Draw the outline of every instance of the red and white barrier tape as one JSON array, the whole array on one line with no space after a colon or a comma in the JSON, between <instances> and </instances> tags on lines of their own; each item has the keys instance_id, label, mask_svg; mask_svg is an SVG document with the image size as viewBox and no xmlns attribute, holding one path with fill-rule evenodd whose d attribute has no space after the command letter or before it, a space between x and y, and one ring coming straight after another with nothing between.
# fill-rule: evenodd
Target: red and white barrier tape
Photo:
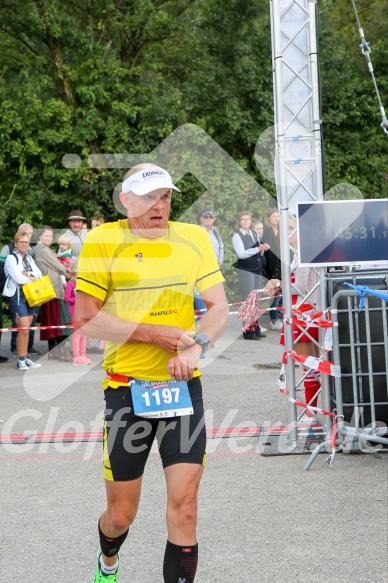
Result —
<instances>
[{"instance_id":1,"label":"red and white barrier tape","mask_svg":"<svg viewBox=\"0 0 388 583\"><path fill-rule=\"evenodd\" d=\"M288 401L309 411L314 414L316 413L320 413L326 416L336 417L336 414L330 411L313 406L307 404L299 400L293 399L289 396L288 392L284 391L280 391L281 393L286 395Z\"/></svg>"},{"instance_id":2,"label":"red and white barrier tape","mask_svg":"<svg viewBox=\"0 0 388 583\"><path fill-rule=\"evenodd\" d=\"M333 462L336 451L337 439L337 421L339 417L334 413L330 411L316 407L311 406L290 397L288 393L285 393L287 397L288 401L296 405L304 408L308 410L313 414L320 413L326 416L333 417L333 424L331 436L331 453L324 461L328 462L331 468L333 463Z\"/></svg>"},{"instance_id":3,"label":"red and white barrier tape","mask_svg":"<svg viewBox=\"0 0 388 583\"><path fill-rule=\"evenodd\" d=\"M341 371L340 366L336 365L332 362L311 356L301 355L291 352L290 351L289 356L296 361L302 364L307 368L312 370L316 370L321 373L336 377L341 377Z\"/></svg>"},{"instance_id":4,"label":"red and white barrier tape","mask_svg":"<svg viewBox=\"0 0 388 583\"><path fill-rule=\"evenodd\" d=\"M304 328L333 328L334 326L338 326L338 322L333 322L333 321L321 318L313 319L309 320L305 319L301 320L294 316L292 319L292 323Z\"/></svg>"},{"instance_id":5,"label":"red and white barrier tape","mask_svg":"<svg viewBox=\"0 0 388 583\"><path fill-rule=\"evenodd\" d=\"M284 352L282 360L282 365L278 381L278 384L280 388L280 393L285 395L287 397L288 401L309 411L313 414L320 413L323 415L333 417L333 425L331 437L331 442L332 450L330 456L324 460L332 467L333 462L336 451L337 431L337 420L339 416L332 412L318 407L313 406L299 400L291 398L286 388L286 381L285 366L287 361L287 357L289 356L296 361L299 362L309 369L333 376L341 376L340 367L329 361L325 361L311 356L300 355L290 352Z\"/></svg>"},{"instance_id":6,"label":"red and white barrier tape","mask_svg":"<svg viewBox=\"0 0 388 583\"><path fill-rule=\"evenodd\" d=\"M315 309L311 304L305 303L293 309L293 316L291 322L301 328L307 329L311 327L329 329L339 324L334 322L330 319L327 319L323 317L327 314L330 318L330 314L329 310L321 311L310 314L305 313L310 312ZM238 319L244 321L245 325L243 329L248 327L255 323L261 314L276 308L260 308L260 303L264 289L253 290L248 296L245 302L238 312ZM275 309L283 309L281 306Z\"/></svg>"},{"instance_id":7,"label":"red and white barrier tape","mask_svg":"<svg viewBox=\"0 0 388 583\"><path fill-rule=\"evenodd\" d=\"M229 315L238 315L238 319L242 320L243 318L245 321L245 318L240 317L241 310L243 309L246 302L243 302L239 301L241 302L236 302L228 304L229 307L240 305L241 306L240 310L239 310L235 312L229 312ZM199 314L205 314L207 310L206 308L201 308L203 309L198 309L194 311L197 319ZM274 309L276 309L275 308L268 308L259 308L258 311L259 315L270 311ZM247 327L253 323L257 320L258 316L256 317L255 317L251 324L247 324ZM280 306L277 308L279 311L284 309ZM264 291L262 290L253 290L259 292ZM264 299L270 299L269 297L265 297Z\"/></svg>"},{"instance_id":8,"label":"red and white barrier tape","mask_svg":"<svg viewBox=\"0 0 388 583\"><path fill-rule=\"evenodd\" d=\"M0 329L0 332L11 331L34 330L32 331L38 330L59 329L64 329L73 328L73 324L66 324L68 325L48 326L28 327L26 327L4 328Z\"/></svg>"}]
</instances>

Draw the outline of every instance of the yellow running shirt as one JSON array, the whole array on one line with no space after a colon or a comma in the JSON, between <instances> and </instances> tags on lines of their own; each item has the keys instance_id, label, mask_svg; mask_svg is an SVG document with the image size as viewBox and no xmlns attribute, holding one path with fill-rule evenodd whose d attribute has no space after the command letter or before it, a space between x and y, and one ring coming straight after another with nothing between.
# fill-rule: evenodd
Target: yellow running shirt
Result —
<instances>
[{"instance_id":1,"label":"yellow running shirt","mask_svg":"<svg viewBox=\"0 0 388 583\"><path fill-rule=\"evenodd\" d=\"M79 261L76 289L104 301L103 310L124 320L140 323L177 326L186 331L195 331L193 288L197 287L199 293L225 280L220 271L209 235L202 227L185 223L169 222L165 235L158 239L143 239L131 234L127 220L123 219L113 223L107 223L89 232L84 243ZM122 344L106 340L103 368L111 373L134 377L144 380L165 380L171 378L167 370L167 363L174 355L152 344L133 342ZM120 386L121 383L104 379L102 388Z\"/></svg>"}]
</instances>

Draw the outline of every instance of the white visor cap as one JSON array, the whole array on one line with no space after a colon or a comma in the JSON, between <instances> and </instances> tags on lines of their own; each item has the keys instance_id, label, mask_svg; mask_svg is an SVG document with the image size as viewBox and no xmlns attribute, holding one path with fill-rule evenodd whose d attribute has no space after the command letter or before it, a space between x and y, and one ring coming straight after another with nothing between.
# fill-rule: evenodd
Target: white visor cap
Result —
<instances>
[{"instance_id":1,"label":"white visor cap","mask_svg":"<svg viewBox=\"0 0 388 583\"><path fill-rule=\"evenodd\" d=\"M137 195L144 195L156 190L165 188L174 190L180 192L178 188L173 185L171 176L167 171L157 166L146 168L128 177L122 184L122 192L125 193L132 192Z\"/></svg>"}]
</instances>

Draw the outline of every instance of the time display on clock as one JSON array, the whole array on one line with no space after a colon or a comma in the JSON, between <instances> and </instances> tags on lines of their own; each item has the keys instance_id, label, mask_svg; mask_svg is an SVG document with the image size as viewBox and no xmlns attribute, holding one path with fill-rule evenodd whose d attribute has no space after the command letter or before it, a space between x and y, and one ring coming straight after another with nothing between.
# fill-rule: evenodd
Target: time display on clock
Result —
<instances>
[{"instance_id":1,"label":"time display on clock","mask_svg":"<svg viewBox=\"0 0 388 583\"><path fill-rule=\"evenodd\" d=\"M354 238L367 239L368 237L375 239L376 237L376 226L364 227L366 226L362 226L357 228L352 229L351 227L344 228L340 228L337 234L337 237L347 240ZM388 235L387 236L387 231L383 230L377 235L379 239L386 239Z\"/></svg>"},{"instance_id":2,"label":"time display on clock","mask_svg":"<svg viewBox=\"0 0 388 583\"><path fill-rule=\"evenodd\" d=\"M328 266L386 262L388 258L388 199L375 199L373 200L333 201L298 203L297 210L299 256L301 265Z\"/></svg>"}]
</instances>

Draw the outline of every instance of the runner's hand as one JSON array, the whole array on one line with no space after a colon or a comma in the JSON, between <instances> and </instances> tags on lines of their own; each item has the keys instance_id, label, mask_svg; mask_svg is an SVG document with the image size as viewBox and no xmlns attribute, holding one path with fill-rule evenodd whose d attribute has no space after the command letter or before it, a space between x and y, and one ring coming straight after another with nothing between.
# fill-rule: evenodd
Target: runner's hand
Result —
<instances>
[{"instance_id":1,"label":"runner's hand","mask_svg":"<svg viewBox=\"0 0 388 583\"><path fill-rule=\"evenodd\" d=\"M196 332L187 332L178 327L160 325L162 326L155 326L155 333L153 336L153 343L167 352L172 353L178 351L183 351L195 343L192 337Z\"/></svg>"},{"instance_id":2,"label":"runner's hand","mask_svg":"<svg viewBox=\"0 0 388 583\"><path fill-rule=\"evenodd\" d=\"M187 381L193 378L194 372L197 368L197 364L202 353L202 347L198 344L194 343L194 345L181 352L169 360L167 369L172 378L178 381L182 380Z\"/></svg>"}]
</instances>

